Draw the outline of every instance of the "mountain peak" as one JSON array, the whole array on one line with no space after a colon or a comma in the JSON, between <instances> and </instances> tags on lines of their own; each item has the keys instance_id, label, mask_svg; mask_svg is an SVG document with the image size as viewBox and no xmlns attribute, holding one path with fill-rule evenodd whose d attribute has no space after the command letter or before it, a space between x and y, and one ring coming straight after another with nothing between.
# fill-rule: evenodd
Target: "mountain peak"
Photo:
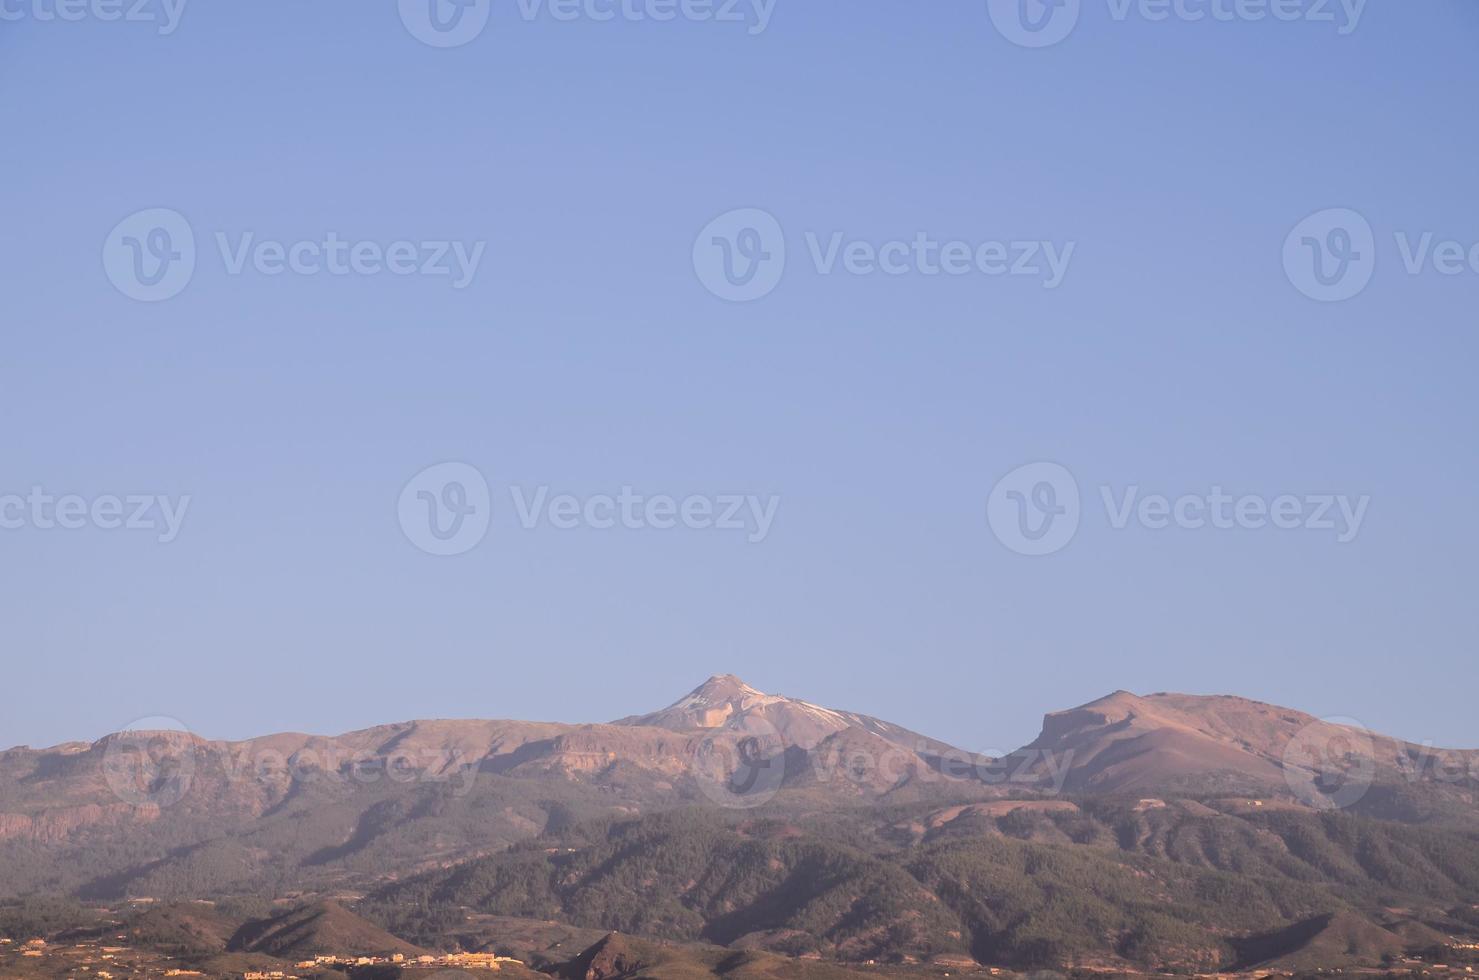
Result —
<instances>
[{"instance_id":1,"label":"mountain peak","mask_svg":"<svg viewBox=\"0 0 1479 980\"><path fill-rule=\"evenodd\" d=\"M646 725L680 730L730 727L749 713L763 710L769 706L787 703L789 699L767 694L752 687L733 674L716 674L678 700L653 714L621 720L621 724Z\"/></svg>"},{"instance_id":2,"label":"mountain peak","mask_svg":"<svg viewBox=\"0 0 1479 980\"><path fill-rule=\"evenodd\" d=\"M788 747L811 750L824 741L841 733L860 733L904 748L910 754L925 750L937 752L952 748L903 728L866 715L824 707L804 700L769 694L752 687L734 674L716 674L669 706L653 713L620 719L616 725L655 727L682 732L721 730L778 739Z\"/></svg>"},{"instance_id":3,"label":"mountain peak","mask_svg":"<svg viewBox=\"0 0 1479 980\"><path fill-rule=\"evenodd\" d=\"M689 693L685 699L701 699L711 703L721 703L729 700L751 698L766 698L770 696L747 684L735 674L716 674Z\"/></svg>"}]
</instances>

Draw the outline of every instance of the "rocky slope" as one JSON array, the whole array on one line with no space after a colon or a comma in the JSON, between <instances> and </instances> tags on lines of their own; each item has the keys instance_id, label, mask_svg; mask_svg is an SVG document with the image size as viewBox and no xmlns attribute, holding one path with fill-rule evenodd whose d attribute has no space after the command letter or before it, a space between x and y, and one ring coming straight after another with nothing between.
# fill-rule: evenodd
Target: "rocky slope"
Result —
<instances>
[{"instance_id":1,"label":"rocky slope","mask_svg":"<svg viewBox=\"0 0 1479 980\"><path fill-rule=\"evenodd\" d=\"M0 752L0 893L59 892L98 900L127 895L194 897L271 889L363 887L384 878L462 861L582 820L690 806L788 811L935 802L936 810L1026 797L1073 807L1079 797L1113 795L1202 801L1215 809L1242 806L1335 808L1414 823L1474 825L1479 753L1439 752L1319 721L1298 712L1241 699L1119 693L1072 710L1047 715L1040 738L1005 760L983 760L884 720L758 691L729 674L712 678L664 709L606 724L583 725L510 721L414 721L335 736L283 733L242 742L214 742L181 732L125 732L92 743ZM943 822L989 818L986 810L963 810Z\"/></svg>"},{"instance_id":2,"label":"rocky slope","mask_svg":"<svg viewBox=\"0 0 1479 980\"><path fill-rule=\"evenodd\" d=\"M1208 697L1165 693L1140 696L1121 691L1077 708L1047 715L1040 736L1017 754L1041 783L1058 782L1069 793L1169 793L1209 796L1252 796L1318 809L1359 809L1386 818L1419 821L1448 817L1463 819L1474 807L1479 780L1479 752L1439 749L1407 743L1348 724L1328 722L1294 710L1231 696Z\"/></svg>"},{"instance_id":3,"label":"rocky slope","mask_svg":"<svg viewBox=\"0 0 1479 980\"><path fill-rule=\"evenodd\" d=\"M681 805L756 805L781 792L812 800L857 801L954 791L988 797L996 792L967 777L939 777L933 760L949 746L877 719L763 694L732 677L715 677L663 712L610 724L583 725L510 721L414 721L335 736L284 733L240 742L209 741L185 732L124 732L91 743L0 752L0 892L62 891L99 899L122 895L185 896L258 889L267 883L329 887L432 866L498 849L566 820Z\"/></svg>"}]
</instances>

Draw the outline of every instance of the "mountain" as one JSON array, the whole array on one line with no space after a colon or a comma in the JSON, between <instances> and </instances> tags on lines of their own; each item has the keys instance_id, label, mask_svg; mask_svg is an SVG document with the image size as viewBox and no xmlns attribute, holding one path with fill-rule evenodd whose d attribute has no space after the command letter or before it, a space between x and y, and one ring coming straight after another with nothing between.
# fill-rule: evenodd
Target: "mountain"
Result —
<instances>
[{"instance_id":1,"label":"mountain","mask_svg":"<svg viewBox=\"0 0 1479 980\"><path fill-rule=\"evenodd\" d=\"M943 760L956 759L987 763L946 743L871 716L823 707L807 701L760 692L733 675L716 675L668 707L649 714L619 719L614 725L661 729L682 733L725 733L753 741L764 754L781 759L785 785L798 790L804 786L829 796L903 796L919 792L923 783L978 783L972 764L963 777L942 775Z\"/></svg>"},{"instance_id":2,"label":"mountain","mask_svg":"<svg viewBox=\"0 0 1479 980\"><path fill-rule=\"evenodd\" d=\"M1141 696L1121 691L1079 707L1046 715L1040 736L1017 753L1042 782L1053 778L1069 793L1172 793L1223 796L1257 796L1318 809L1355 808L1386 818L1420 821L1471 814L1475 803L1475 775L1479 775L1479 752L1435 749L1379 735L1354 726L1328 722L1294 710L1231 696L1211 697L1164 693Z\"/></svg>"},{"instance_id":3,"label":"mountain","mask_svg":"<svg viewBox=\"0 0 1479 980\"><path fill-rule=\"evenodd\" d=\"M407 873L495 851L551 828L595 816L690 805L758 805L778 792L812 803L922 798L948 792L989 799L1001 792L967 777L939 775L937 759L949 746L875 718L766 695L729 676L713 678L668 709L611 724L568 724L510 721L411 721L335 736L284 733L238 742L210 741L185 732L123 732L89 743L0 752L0 895L50 891L101 900L128 895L184 897L279 888L349 889L391 873ZM736 794L730 781L747 781Z\"/></svg>"},{"instance_id":4,"label":"mountain","mask_svg":"<svg viewBox=\"0 0 1479 980\"><path fill-rule=\"evenodd\" d=\"M1361 966L1390 953L1427 949L1479 933L1479 851L1472 835L1292 808L1221 813L1202 805L1151 807L1101 801L1046 807L1028 803L1014 808L992 805L935 811L926 804L801 815L786 820L741 818L692 809L577 827L485 858L386 885L363 902L360 911L389 930L426 944L473 916L559 921L575 927L845 961L957 963L963 960L1020 968L1073 965L1129 970L1207 971L1279 961L1296 965Z\"/></svg>"},{"instance_id":5,"label":"mountain","mask_svg":"<svg viewBox=\"0 0 1479 980\"><path fill-rule=\"evenodd\" d=\"M874 717L822 707L805 701L761 692L731 674L716 675L679 700L657 712L617 720L616 725L660 728L679 732L720 730L746 734L776 734L785 745L811 751L838 733L851 732L871 734L889 744L925 755L937 755L954 750L947 744Z\"/></svg>"},{"instance_id":6,"label":"mountain","mask_svg":"<svg viewBox=\"0 0 1479 980\"><path fill-rule=\"evenodd\" d=\"M1257 965L1358 967L1479 937L1479 753L1434 750L1243 698L1121 692L1046 717L1039 737L1005 759L983 759L876 717L767 693L720 674L664 708L604 724L431 720L393 724L337 736L285 733L239 742L210 741L185 732L122 732L94 742L0 752L0 894L69 896L95 906L134 896L161 900L131 928L161 946L240 965L333 953L508 948L510 922L551 970L611 930L623 934L594 952L579 975L776 976L777 955L861 963L987 964L1203 971ZM635 946L653 939L690 945L682 955ZM262 902L287 898L299 907L262 918ZM348 908L323 898L365 894ZM214 908L170 900L221 899Z\"/></svg>"},{"instance_id":7,"label":"mountain","mask_svg":"<svg viewBox=\"0 0 1479 980\"><path fill-rule=\"evenodd\" d=\"M1212 812L1256 805L1312 809L1337 805L1365 815L1425 824L1475 827L1476 753L1441 753L1443 767L1420 747L1317 721L1306 714L1236 698L1116 694L1073 710L1049 714L1038 739L1005 759L987 761L880 718L761 692L733 676L720 674L663 709L605 724L428 720L386 725L338 736L285 733L238 742L209 741L185 732L123 732L89 743L0 751L0 895L50 893L103 901L128 896L171 898L361 890L400 877L468 861L584 822L685 808L788 813L923 805L935 817L890 831L897 839L938 836L945 823L982 827L1027 801L1074 811L1083 798L1123 795L1205 804Z\"/></svg>"}]
</instances>

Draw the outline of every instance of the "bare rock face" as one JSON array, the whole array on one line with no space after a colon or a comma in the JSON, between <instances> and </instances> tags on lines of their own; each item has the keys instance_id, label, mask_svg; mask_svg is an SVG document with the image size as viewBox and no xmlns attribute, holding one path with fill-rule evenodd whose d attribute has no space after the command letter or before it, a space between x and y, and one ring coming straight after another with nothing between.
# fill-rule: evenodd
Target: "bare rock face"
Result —
<instances>
[{"instance_id":1,"label":"bare rock face","mask_svg":"<svg viewBox=\"0 0 1479 980\"><path fill-rule=\"evenodd\" d=\"M132 822L148 822L157 819L160 814L159 806L146 804L136 806L120 803L106 805L90 803L77 806L59 807L42 811L34 815L7 813L0 813L0 840L19 839L42 844L59 843L80 830L113 827Z\"/></svg>"}]
</instances>

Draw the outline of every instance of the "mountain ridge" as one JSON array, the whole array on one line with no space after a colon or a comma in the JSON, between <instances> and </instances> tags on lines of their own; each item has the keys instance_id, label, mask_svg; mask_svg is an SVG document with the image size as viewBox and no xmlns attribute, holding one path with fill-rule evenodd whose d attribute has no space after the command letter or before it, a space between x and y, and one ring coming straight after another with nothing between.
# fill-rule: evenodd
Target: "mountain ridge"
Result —
<instances>
[{"instance_id":1,"label":"mountain ridge","mask_svg":"<svg viewBox=\"0 0 1479 980\"><path fill-rule=\"evenodd\" d=\"M1320 721L1302 712L1231 696L1116 693L1045 717L1039 737L1005 758L989 759L872 716L766 693L721 673L659 710L599 724L437 719L392 723L334 736L282 732L234 742L208 740L187 732L124 732L50 751L19 748L0 753L0 887L18 894L45 887L86 895L183 894L226 887L250 889L265 879L306 886L347 887L495 851L573 821L691 806L794 809L932 803L936 810L1008 800L1117 795L1208 800L1216 806L1344 807L1384 819L1478 827L1479 752L1433 749L1465 767L1462 779L1434 779L1420 746Z\"/></svg>"}]
</instances>

